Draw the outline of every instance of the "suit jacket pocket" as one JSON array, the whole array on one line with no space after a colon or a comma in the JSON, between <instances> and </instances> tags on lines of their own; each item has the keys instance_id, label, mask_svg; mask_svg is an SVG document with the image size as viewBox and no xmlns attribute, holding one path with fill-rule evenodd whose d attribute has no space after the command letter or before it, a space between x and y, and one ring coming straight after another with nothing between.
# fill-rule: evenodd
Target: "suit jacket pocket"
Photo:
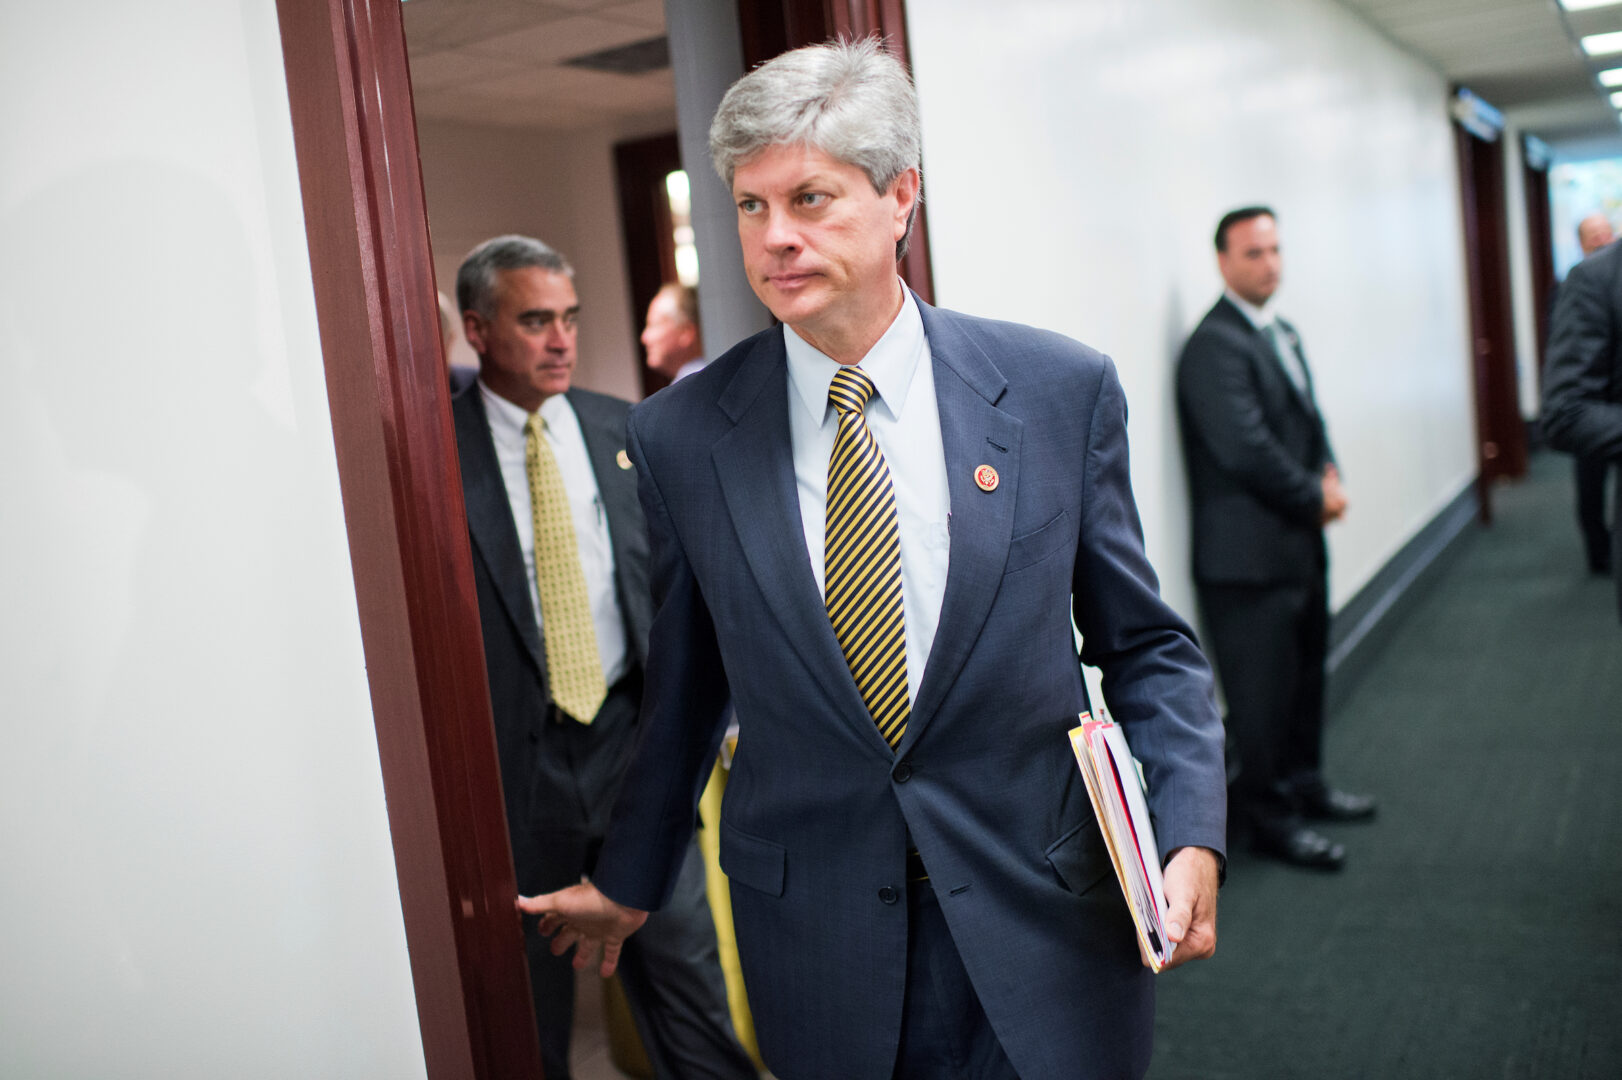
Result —
<instances>
[{"instance_id":1,"label":"suit jacket pocket","mask_svg":"<svg viewBox=\"0 0 1622 1080\"><path fill-rule=\"evenodd\" d=\"M1085 895L1102 881L1113 876L1113 867L1095 818L1090 816L1081 823L1068 831L1046 849L1045 855L1049 863L1069 890L1079 896Z\"/></svg>"},{"instance_id":2,"label":"suit jacket pocket","mask_svg":"<svg viewBox=\"0 0 1622 1080\"><path fill-rule=\"evenodd\" d=\"M1010 573L1037 563L1060 549L1069 535L1067 527L1068 511L1063 509L1046 524L1033 531L1011 539L1004 573Z\"/></svg>"},{"instance_id":3,"label":"suit jacket pocket","mask_svg":"<svg viewBox=\"0 0 1622 1080\"><path fill-rule=\"evenodd\" d=\"M786 870L786 848L777 843L750 835L722 820L720 827L720 866L730 880L776 897L781 897L784 891Z\"/></svg>"}]
</instances>

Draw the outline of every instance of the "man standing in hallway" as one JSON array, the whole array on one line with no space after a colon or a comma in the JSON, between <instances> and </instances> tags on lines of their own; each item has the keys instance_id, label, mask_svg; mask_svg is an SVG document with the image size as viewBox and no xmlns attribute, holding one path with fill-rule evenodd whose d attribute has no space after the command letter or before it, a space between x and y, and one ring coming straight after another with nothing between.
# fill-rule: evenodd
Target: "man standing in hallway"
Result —
<instances>
[{"instance_id":1,"label":"man standing in hallway","mask_svg":"<svg viewBox=\"0 0 1622 1080\"><path fill-rule=\"evenodd\" d=\"M1228 730L1237 750L1239 773L1232 792L1235 821L1248 828L1258 850L1296 865L1333 870L1344 864L1345 849L1305 824L1305 819L1349 821L1373 817L1374 800L1330 788L1320 769L1328 624L1326 526L1346 513L1347 503L1297 332L1272 309L1282 267L1275 215L1265 206L1234 210L1221 219L1214 240L1225 293L1201 322L1183 348L1177 371L1177 395L1192 506L1193 573L1211 651L1226 697Z\"/></svg>"},{"instance_id":2,"label":"man standing in hallway","mask_svg":"<svg viewBox=\"0 0 1622 1080\"><path fill-rule=\"evenodd\" d=\"M531 237L503 236L475 247L459 269L456 292L468 342L479 356L478 378L452 400L509 833L519 889L528 892L562 888L592 871L635 733L651 614L646 530L624 441L628 403L570 387L576 363L578 304L571 267L557 252ZM621 973L637 1028L657 1077L753 1080L757 1073L733 1036L698 847L691 842L677 854L672 899L626 952ZM525 919L525 939L544 1069L549 1080L567 1079L575 974Z\"/></svg>"},{"instance_id":3,"label":"man standing in hallway","mask_svg":"<svg viewBox=\"0 0 1622 1080\"><path fill-rule=\"evenodd\" d=\"M673 383L702 369L706 365L696 290L678 283L667 283L661 287L650 303L640 340L646 352L647 366Z\"/></svg>"},{"instance_id":4,"label":"man standing in hallway","mask_svg":"<svg viewBox=\"0 0 1622 1080\"><path fill-rule=\"evenodd\" d=\"M1603 454L1575 454L1574 461L1577 518L1590 570L1597 575L1610 575L1613 567L1613 548L1612 526L1607 522L1605 485L1610 462ZM1578 239L1585 259L1611 244L1615 237L1609 218L1605 214L1596 212L1582 219L1577 228ZM1558 289L1554 299L1558 306Z\"/></svg>"},{"instance_id":5,"label":"man standing in hallway","mask_svg":"<svg viewBox=\"0 0 1622 1080\"><path fill-rule=\"evenodd\" d=\"M657 598L643 731L593 883L519 903L558 929L556 950L578 944L581 965L602 945L605 966L667 892L722 731L729 692L743 721L720 822L721 864L729 875L739 950L764 1058L782 1080L1142 1076L1152 1047L1154 990L1066 735L1087 703L1071 619L1082 629L1082 658L1102 669L1110 707L1143 764L1165 865L1174 964L1211 953L1225 819L1220 730L1207 667L1186 626L1159 598L1130 487L1124 394L1109 359L1056 334L933 308L907 290L895 272L918 206L920 139L916 96L904 68L872 41L797 49L758 67L728 90L710 130L711 157L734 197L745 272L758 297L781 321L633 410L629 438L652 540Z\"/></svg>"},{"instance_id":6,"label":"man standing in hallway","mask_svg":"<svg viewBox=\"0 0 1622 1080\"><path fill-rule=\"evenodd\" d=\"M1622 302L1622 244L1612 243L1603 247L1572 269L1561 288L1553 317L1543 392L1543 430L1552 447L1615 467L1622 459ZM1622 604L1622 528L1614 528L1611 535L1610 569L1617 579L1619 612ZM1622 469L1616 469L1616 504L1622 514Z\"/></svg>"}]
</instances>

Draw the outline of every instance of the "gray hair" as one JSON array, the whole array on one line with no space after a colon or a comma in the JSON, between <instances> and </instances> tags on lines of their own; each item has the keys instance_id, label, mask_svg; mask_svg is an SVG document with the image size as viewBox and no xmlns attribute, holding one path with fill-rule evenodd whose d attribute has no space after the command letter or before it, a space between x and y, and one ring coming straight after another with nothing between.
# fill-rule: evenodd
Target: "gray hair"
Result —
<instances>
[{"instance_id":1,"label":"gray hair","mask_svg":"<svg viewBox=\"0 0 1622 1080\"><path fill-rule=\"evenodd\" d=\"M497 275L502 271L536 267L573 278L574 270L561 254L541 241L521 235L511 234L488 240L478 245L466 256L457 273L456 288L459 311L471 310L487 321L495 318Z\"/></svg>"},{"instance_id":2,"label":"gray hair","mask_svg":"<svg viewBox=\"0 0 1622 1080\"><path fill-rule=\"evenodd\" d=\"M921 157L920 121L915 89L903 65L884 50L877 36L857 41L838 41L796 49L766 62L735 82L724 96L710 128L709 143L714 168L730 189L738 166L771 145L804 145L861 169L880 195L907 169L919 169ZM906 253L907 235L897 243L897 259ZM908 224L908 235L917 209L916 202Z\"/></svg>"}]
</instances>

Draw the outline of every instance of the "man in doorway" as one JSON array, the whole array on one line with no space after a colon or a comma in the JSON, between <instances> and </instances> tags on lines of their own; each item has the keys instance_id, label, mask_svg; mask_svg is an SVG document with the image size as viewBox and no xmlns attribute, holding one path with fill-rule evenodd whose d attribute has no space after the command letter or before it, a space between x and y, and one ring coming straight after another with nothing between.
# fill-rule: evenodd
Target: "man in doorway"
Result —
<instances>
[{"instance_id":1,"label":"man in doorway","mask_svg":"<svg viewBox=\"0 0 1622 1080\"><path fill-rule=\"evenodd\" d=\"M475 247L460 267L456 288L467 340L479 357L478 378L452 400L509 833L520 890L560 889L592 871L635 733L651 618L647 534L624 441L627 402L570 387L576 364L578 304L571 267L557 252L531 237L503 236ZM671 900L626 952L620 972L637 1028L657 1077L753 1080L757 1073L733 1037L699 850L691 842L675 855ZM549 1080L569 1077L569 1039L573 1014L574 972L525 919L525 938L544 1069Z\"/></svg>"},{"instance_id":2,"label":"man in doorway","mask_svg":"<svg viewBox=\"0 0 1622 1080\"><path fill-rule=\"evenodd\" d=\"M662 286L650 303L640 340L646 352L647 366L673 383L702 369L707 363L704 352L696 290L678 283L668 283Z\"/></svg>"},{"instance_id":3,"label":"man in doorway","mask_svg":"<svg viewBox=\"0 0 1622 1080\"><path fill-rule=\"evenodd\" d=\"M1571 270L1560 290L1553 317L1543 395L1543 426L1550 446L1612 467L1622 460L1622 332L1618 329L1622 316L1622 244L1613 243L1600 248ZM1622 527L1611 533L1610 568L1617 578L1619 613L1622 603ZM1622 469L1617 469L1616 506L1622 507Z\"/></svg>"},{"instance_id":4,"label":"man in doorway","mask_svg":"<svg viewBox=\"0 0 1622 1080\"><path fill-rule=\"evenodd\" d=\"M1088 704L1070 618L1083 632L1081 658L1102 668L1110 707L1144 766L1166 871L1174 964L1212 952L1225 811L1220 732L1208 669L1185 624L1160 600L1130 490L1124 395L1109 359L1057 334L930 308L895 273L919 201L919 137L916 94L902 66L871 41L796 49L758 68L730 88L711 126L711 155L734 196L745 271L758 297L782 321L634 409L629 434L654 550L656 611L642 734L593 883L521 902L586 966L600 945L610 968L627 936L668 894L731 697L743 722L720 823L721 862L730 877L739 949L764 1058L780 1078L1141 1077L1153 1046L1153 988L1066 735Z\"/></svg>"},{"instance_id":5,"label":"man in doorway","mask_svg":"<svg viewBox=\"0 0 1622 1080\"><path fill-rule=\"evenodd\" d=\"M1574 461L1577 518L1590 571L1597 575L1609 575L1614 567L1612 527L1607 521L1605 485L1610 462L1603 454L1575 454ZM1582 219L1577 228L1579 243L1585 260L1611 244L1615 238L1610 220L1605 214L1596 212ZM1553 298L1557 306L1559 293Z\"/></svg>"},{"instance_id":6,"label":"man in doorway","mask_svg":"<svg viewBox=\"0 0 1622 1080\"><path fill-rule=\"evenodd\" d=\"M1270 208L1255 206L1229 212L1218 224L1214 242L1225 292L1186 342L1177 369L1177 397L1192 505L1193 573L1211 650L1226 697L1228 730L1238 751L1238 775L1233 792L1234 820L1248 828L1259 851L1299 866L1338 870L1346 859L1344 847L1305 825L1305 819L1356 821L1374 816L1374 800L1333 789L1320 769L1328 624L1326 525L1343 517L1348 506L1298 334L1272 307L1282 268L1276 220Z\"/></svg>"}]
</instances>

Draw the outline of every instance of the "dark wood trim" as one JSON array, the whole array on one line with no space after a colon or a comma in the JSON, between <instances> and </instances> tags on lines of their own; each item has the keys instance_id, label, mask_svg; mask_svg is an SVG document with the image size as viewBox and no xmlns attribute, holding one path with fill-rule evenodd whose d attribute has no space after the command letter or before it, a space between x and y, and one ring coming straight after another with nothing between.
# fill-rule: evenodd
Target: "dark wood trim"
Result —
<instances>
[{"instance_id":1,"label":"dark wood trim","mask_svg":"<svg viewBox=\"0 0 1622 1080\"><path fill-rule=\"evenodd\" d=\"M1460 180L1472 338L1472 361L1477 427L1479 507L1483 522L1491 521L1491 486L1498 477L1523 477L1527 468L1527 436L1519 405L1512 317L1502 144L1479 139L1455 122L1454 127Z\"/></svg>"},{"instance_id":2,"label":"dark wood trim","mask_svg":"<svg viewBox=\"0 0 1622 1080\"><path fill-rule=\"evenodd\" d=\"M669 173L682 169L678 137L675 132L617 143L613 150L634 330L632 336L640 338L649 304L664 283L677 281L672 220L664 180ZM645 350L639 347L637 352L640 383L645 397L669 384L669 379L647 367Z\"/></svg>"},{"instance_id":3,"label":"dark wood trim","mask_svg":"<svg viewBox=\"0 0 1622 1080\"><path fill-rule=\"evenodd\" d=\"M438 319L399 0L277 0L323 356L369 684L428 1076L436 1080L541 1076L502 798Z\"/></svg>"},{"instance_id":4,"label":"dark wood trim","mask_svg":"<svg viewBox=\"0 0 1622 1080\"><path fill-rule=\"evenodd\" d=\"M1538 364L1534 375L1541 397L1541 381L1547 358L1546 353L1553 296L1556 282L1554 261L1549 184L1547 167L1535 168L1528 163L1523 150L1523 188L1527 221L1533 309L1536 328Z\"/></svg>"},{"instance_id":5,"label":"dark wood trim","mask_svg":"<svg viewBox=\"0 0 1622 1080\"><path fill-rule=\"evenodd\" d=\"M837 38L856 39L876 34L884 40L886 48L911 71L904 0L738 0L739 25L745 69L750 69L788 50ZM926 303L935 303L926 208L920 204L906 254L898 266L901 276Z\"/></svg>"}]
</instances>

